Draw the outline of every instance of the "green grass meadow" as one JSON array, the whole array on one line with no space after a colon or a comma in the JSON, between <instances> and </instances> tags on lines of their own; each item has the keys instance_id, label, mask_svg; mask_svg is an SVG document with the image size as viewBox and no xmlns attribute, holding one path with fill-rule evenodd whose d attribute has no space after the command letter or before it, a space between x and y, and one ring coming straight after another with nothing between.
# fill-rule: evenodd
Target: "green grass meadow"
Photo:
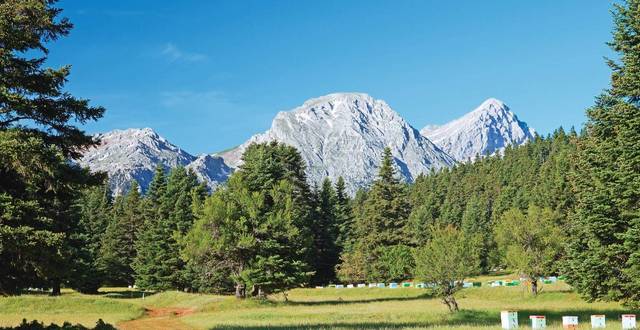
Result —
<instances>
[{"instance_id":1,"label":"green grass meadow","mask_svg":"<svg viewBox=\"0 0 640 330\"><path fill-rule=\"evenodd\" d=\"M67 291L60 297L33 295L0 298L0 326L17 325L22 319L61 323L65 321L91 326L100 318L117 326L120 322L142 317L146 308L176 308L191 309L192 313L178 318L186 328L201 329L430 329L500 329L500 310L518 310L521 328L529 328L528 316L535 314L546 315L548 329L562 329L561 316L566 315L578 315L583 329L590 329L590 314L606 314L608 329L621 329L619 314L633 312L616 303L599 302L587 303L562 282L548 285L543 285L541 294L535 298L530 295L524 286L491 288L487 287L464 289L457 294L462 312L451 314L439 300L431 297L428 290L411 288L388 289L371 288L337 289L333 288L315 289L296 289L289 292L289 301L285 302L282 295L271 296L267 301L247 300L241 301L229 296L167 292L147 296L143 300L140 293L114 288L105 288L102 295L90 296Z\"/></svg>"}]
</instances>

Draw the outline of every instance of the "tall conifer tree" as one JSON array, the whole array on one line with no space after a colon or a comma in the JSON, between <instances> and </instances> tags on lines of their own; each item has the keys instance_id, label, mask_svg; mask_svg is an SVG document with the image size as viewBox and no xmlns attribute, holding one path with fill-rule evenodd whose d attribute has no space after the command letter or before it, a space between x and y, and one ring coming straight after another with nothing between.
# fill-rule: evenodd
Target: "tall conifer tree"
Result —
<instances>
[{"instance_id":1,"label":"tall conifer tree","mask_svg":"<svg viewBox=\"0 0 640 330\"><path fill-rule=\"evenodd\" d=\"M336 243L338 236L338 227L336 221L337 214L336 201L336 195L331 182L328 178L325 178L319 191L317 191L316 204L316 208L311 227L311 233L313 236L313 255L311 262L315 272L312 281L315 284L326 284L335 281L335 267L338 262L339 251Z\"/></svg>"},{"instance_id":2,"label":"tall conifer tree","mask_svg":"<svg viewBox=\"0 0 640 330\"><path fill-rule=\"evenodd\" d=\"M640 212L640 19L640 0L628 0L615 5L613 41L608 45L619 54L619 61L610 60L608 64L612 68L611 88L597 99L595 106L587 111L588 119L584 138L578 143L577 171L576 176L577 203L575 220L572 233L573 239L569 249L568 273L570 282L580 293L590 299L618 300L638 306L640 300Z\"/></svg>"},{"instance_id":3,"label":"tall conifer tree","mask_svg":"<svg viewBox=\"0 0 640 330\"><path fill-rule=\"evenodd\" d=\"M109 224L103 237L99 263L101 271L106 274L107 283L113 285L130 285L134 283L134 273L132 267L136 254L135 244L144 222L144 218L142 212L142 201L137 182L133 181L129 190L126 196L117 196L114 204L111 222Z\"/></svg>"},{"instance_id":4,"label":"tall conifer tree","mask_svg":"<svg viewBox=\"0 0 640 330\"><path fill-rule=\"evenodd\" d=\"M33 0L10 0L0 2L0 110L0 200L0 216L3 220L0 231L0 293L15 293L27 286L52 286L54 295L60 294L61 282L71 280L75 260L81 260L75 256L84 245L78 210L72 207L79 192L90 184L98 184L102 181L67 160L80 158L82 150L98 143L76 126L99 119L105 113L103 108L89 106L88 100L79 99L64 90L71 67L46 68L50 44L68 34L73 27L68 19L60 17L61 9L54 7L55 1Z\"/></svg>"},{"instance_id":5,"label":"tall conifer tree","mask_svg":"<svg viewBox=\"0 0 640 330\"><path fill-rule=\"evenodd\" d=\"M385 148L378 175L369 192L360 213L356 215L355 231L356 237L356 249L360 250L359 255L364 256L366 261L358 264L363 264L367 267L365 271L369 280L382 280L391 265L377 263L382 262L388 258L380 259L380 256L397 251L399 245L401 250L405 250L405 246L410 243L410 238L407 234L407 221L411 210L405 186L397 178L393 162L393 157L389 148ZM412 264L412 260L406 260L408 265ZM400 267L393 268L405 268L404 266Z\"/></svg>"}]
</instances>

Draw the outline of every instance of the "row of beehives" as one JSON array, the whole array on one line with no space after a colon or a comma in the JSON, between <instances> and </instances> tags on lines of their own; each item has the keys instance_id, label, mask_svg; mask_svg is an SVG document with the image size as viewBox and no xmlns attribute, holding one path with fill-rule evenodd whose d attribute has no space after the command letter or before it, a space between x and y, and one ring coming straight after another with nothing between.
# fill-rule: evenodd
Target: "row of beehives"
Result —
<instances>
[{"instance_id":1,"label":"row of beehives","mask_svg":"<svg viewBox=\"0 0 640 330\"><path fill-rule=\"evenodd\" d=\"M349 285L337 284L338 285L332 284L325 287L327 288L335 288L339 289L346 288L402 288L409 288L413 287L418 288L423 288L432 287L436 285L421 283L404 282L402 283L391 283L387 284L383 283L375 283L363 284L365 283L357 284L347 284ZM326 288L323 286L316 286L317 290L318 289Z\"/></svg>"},{"instance_id":2,"label":"row of beehives","mask_svg":"<svg viewBox=\"0 0 640 330\"><path fill-rule=\"evenodd\" d=\"M366 284L362 283L358 284L350 284L346 285L340 284L334 284L326 286L332 288L373 288L409 288L413 287L418 288L424 288L435 287L435 284L425 283L401 282L403 283L372 283ZM487 283L489 287L510 286L519 286L524 279L519 280L503 280L491 281ZM546 284L551 284L564 279L562 276L558 277L551 277L541 278L540 281ZM481 287L483 282L462 282L462 287L466 288L477 287ZM316 286L317 289L326 288L323 286Z\"/></svg>"},{"instance_id":3,"label":"row of beehives","mask_svg":"<svg viewBox=\"0 0 640 330\"><path fill-rule=\"evenodd\" d=\"M514 311L501 311L501 324L503 329L518 329L518 313ZM621 314L622 330L632 329L636 329L636 314ZM542 329L546 328L546 317L543 315L531 315L529 317L532 329ZM564 329L578 329L579 321L579 316L562 316L562 324ZM600 328L606 328L606 315L591 315L591 327L595 329Z\"/></svg>"}]
</instances>

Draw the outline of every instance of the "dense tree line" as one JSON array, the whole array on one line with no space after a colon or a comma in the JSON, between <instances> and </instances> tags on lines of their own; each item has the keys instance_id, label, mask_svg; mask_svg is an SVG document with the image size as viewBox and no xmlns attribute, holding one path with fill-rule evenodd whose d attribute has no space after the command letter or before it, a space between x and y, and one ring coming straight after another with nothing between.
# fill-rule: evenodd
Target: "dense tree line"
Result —
<instances>
[{"instance_id":1,"label":"dense tree line","mask_svg":"<svg viewBox=\"0 0 640 330\"><path fill-rule=\"evenodd\" d=\"M524 146L506 149L503 154L492 157L478 158L475 162L459 164L453 168L420 176L410 185L399 182L394 173L393 157L389 153L385 153L378 178L369 190L358 194L352 204L354 221L351 230L353 243L344 251L338 273L344 281L399 281L413 278L415 266L414 249L426 245L431 238L432 227L452 226L471 236L477 236L479 243L480 270L485 272L510 266L507 254L514 249L498 241L509 232L533 233L541 227L537 214L544 214L552 229L540 235L554 242L562 240L557 233L566 230L575 201L571 189L572 157L576 148L577 134L560 129L547 138L539 137ZM539 276L553 274L559 271L562 249L555 245L554 253L535 267L543 267L543 271L530 272L521 269L534 283ZM514 216L519 219L528 215L536 221L510 221ZM509 230L499 230L500 226L508 226ZM539 254L530 253L531 258Z\"/></svg>"}]
</instances>

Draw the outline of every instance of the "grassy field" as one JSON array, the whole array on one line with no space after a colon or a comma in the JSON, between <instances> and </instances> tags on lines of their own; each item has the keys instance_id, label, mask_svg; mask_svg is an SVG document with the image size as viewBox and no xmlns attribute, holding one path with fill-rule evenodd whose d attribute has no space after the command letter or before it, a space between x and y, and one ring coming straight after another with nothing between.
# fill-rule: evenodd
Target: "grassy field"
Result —
<instances>
[{"instance_id":1,"label":"grassy field","mask_svg":"<svg viewBox=\"0 0 640 330\"><path fill-rule=\"evenodd\" d=\"M43 322L61 324L65 321L82 324L88 326L94 326L97 320L101 318L111 324L140 317L144 314L144 308L121 299L109 298L79 294L65 289L61 297L51 297L44 294L40 295L26 295L0 298L0 326L18 325L25 317L28 321L36 319Z\"/></svg>"},{"instance_id":2,"label":"grassy field","mask_svg":"<svg viewBox=\"0 0 640 330\"><path fill-rule=\"evenodd\" d=\"M19 323L24 318L59 323L66 321L92 326L99 317L124 329L159 329L166 328L181 329L366 329L499 329L499 311L507 309L519 311L521 328L529 327L528 315L537 314L547 315L547 327L561 329L561 315L576 315L580 317L581 327L588 330L590 314L606 314L608 328L620 329L619 315L630 311L615 303L588 303L579 298L565 283L544 285L538 298L530 296L523 287L476 288L464 289L458 295L460 305L463 311L451 315L439 300L431 298L427 290L410 288L398 289L328 289L297 289L289 292L289 302L284 302L282 296L273 296L267 301L238 301L234 297L174 292L160 293L141 299L139 293L113 288L105 288L102 296L88 296L66 291L62 297L30 296L0 298L0 324L5 326ZM481 280L498 279L494 277Z\"/></svg>"}]
</instances>

